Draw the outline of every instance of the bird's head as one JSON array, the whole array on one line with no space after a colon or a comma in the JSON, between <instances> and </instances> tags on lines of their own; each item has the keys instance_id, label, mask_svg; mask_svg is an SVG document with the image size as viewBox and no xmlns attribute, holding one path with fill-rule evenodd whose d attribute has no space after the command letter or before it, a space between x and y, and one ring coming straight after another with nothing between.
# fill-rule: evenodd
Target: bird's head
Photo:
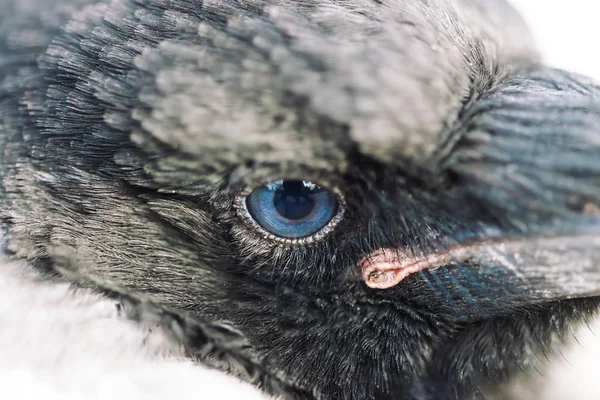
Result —
<instances>
[{"instance_id":1,"label":"bird's head","mask_svg":"<svg viewBox=\"0 0 600 400\"><path fill-rule=\"evenodd\" d=\"M26 194L11 197L12 251L49 260L55 247L74 247L89 276L146 295L156 302L229 323L246 335L253 349L272 369L291 375L328 398L423 398L504 380L512 369L526 365L527 346L539 339L540 348L567 319L567 310L580 312L589 305L563 299L596 297L600 290L596 263L600 260L600 86L583 78L540 66L528 32L517 15L502 1L393 1L216 2L212 1L118 1L113 7L90 6L72 19L40 59L40 85L25 93L30 108L22 110L27 161L4 182L8 192Z\"/></svg>"}]
</instances>

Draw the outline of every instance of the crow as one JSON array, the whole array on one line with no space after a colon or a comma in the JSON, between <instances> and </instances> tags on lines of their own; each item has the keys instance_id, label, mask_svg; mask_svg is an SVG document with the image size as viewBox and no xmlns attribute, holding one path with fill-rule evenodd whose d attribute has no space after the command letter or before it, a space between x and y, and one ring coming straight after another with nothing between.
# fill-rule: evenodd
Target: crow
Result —
<instances>
[{"instance_id":1,"label":"crow","mask_svg":"<svg viewBox=\"0 0 600 400\"><path fill-rule=\"evenodd\" d=\"M585 77L544 66L522 18L503 0L45 0L0 0L0 223L7 239L3 252L13 259L24 259L51 280L67 280L116 300L134 322L155 321L181 342L197 362L228 372L284 399L479 399L494 395L505 383L535 368L536 360L560 344L573 328L596 315L600 302L600 84Z\"/></svg>"}]
</instances>

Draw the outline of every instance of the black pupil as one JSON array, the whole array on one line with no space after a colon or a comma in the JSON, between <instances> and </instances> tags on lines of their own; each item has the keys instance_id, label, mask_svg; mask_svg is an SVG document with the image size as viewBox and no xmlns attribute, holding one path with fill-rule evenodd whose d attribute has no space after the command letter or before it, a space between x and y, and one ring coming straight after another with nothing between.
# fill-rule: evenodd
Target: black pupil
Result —
<instances>
[{"instance_id":1,"label":"black pupil","mask_svg":"<svg viewBox=\"0 0 600 400\"><path fill-rule=\"evenodd\" d=\"M275 208L281 216L292 220L296 220L304 218L309 215L315 206L315 201L314 196L320 189L312 189L306 186L303 181L283 181L282 185L275 191L273 202Z\"/></svg>"}]
</instances>

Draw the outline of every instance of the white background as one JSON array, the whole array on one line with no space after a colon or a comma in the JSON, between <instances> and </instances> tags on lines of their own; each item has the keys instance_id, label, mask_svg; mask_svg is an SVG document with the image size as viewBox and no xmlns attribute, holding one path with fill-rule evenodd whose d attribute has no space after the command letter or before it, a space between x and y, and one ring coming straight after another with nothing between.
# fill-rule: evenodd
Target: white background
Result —
<instances>
[{"instance_id":1,"label":"white background","mask_svg":"<svg viewBox=\"0 0 600 400\"><path fill-rule=\"evenodd\" d=\"M546 58L547 63L554 66L588 75L600 80L600 1L596 0L509 0L521 13L532 30L539 46Z\"/></svg>"}]
</instances>

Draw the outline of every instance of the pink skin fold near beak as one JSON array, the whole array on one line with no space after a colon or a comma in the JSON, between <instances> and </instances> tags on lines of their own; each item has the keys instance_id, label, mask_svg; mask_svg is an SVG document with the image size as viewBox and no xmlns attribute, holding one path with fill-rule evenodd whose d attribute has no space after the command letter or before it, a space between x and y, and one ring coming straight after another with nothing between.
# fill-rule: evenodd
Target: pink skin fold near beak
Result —
<instances>
[{"instance_id":1,"label":"pink skin fold near beak","mask_svg":"<svg viewBox=\"0 0 600 400\"><path fill-rule=\"evenodd\" d=\"M387 289L396 285L409 275L420 271L424 269L435 269L454 261L466 258L470 252L468 248L454 247L438 253L417 257L409 251L403 251L396 249L379 249L374 251L362 259L359 263L362 278L368 287L375 289Z\"/></svg>"}]
</instances>

